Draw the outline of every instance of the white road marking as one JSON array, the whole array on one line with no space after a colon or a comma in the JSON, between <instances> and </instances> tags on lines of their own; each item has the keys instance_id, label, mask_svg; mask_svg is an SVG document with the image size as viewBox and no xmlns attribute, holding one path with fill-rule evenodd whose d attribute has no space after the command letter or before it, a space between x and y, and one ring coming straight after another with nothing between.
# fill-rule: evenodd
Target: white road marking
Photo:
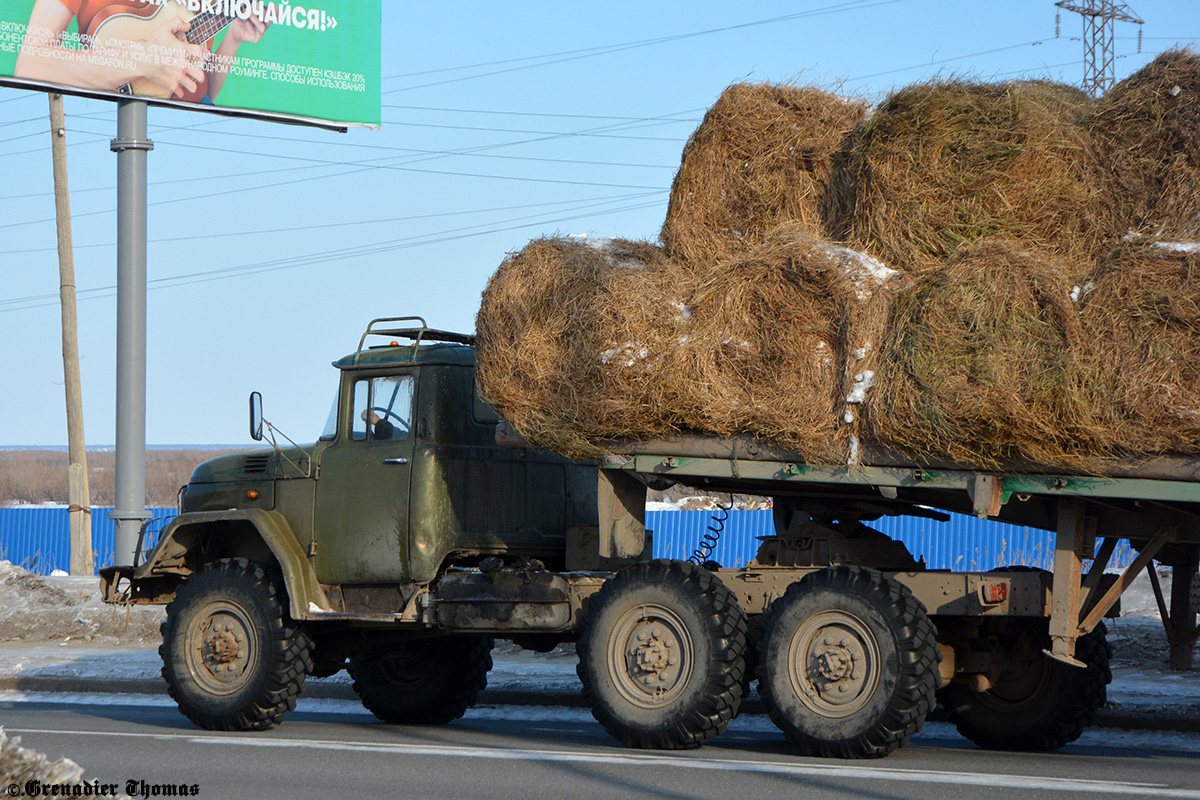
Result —
<instances>
[{"instance_id":1,"label":"white road marking","mask_svg":"<svg viewBox=\"0 0 1200 800\"><path fill-rule=\"evenodd\" d=\"M1046 790L1077 793L1200 799L1200 789L1178 789L1162 784L993 773L974 773L864 766L851 763L806 763L708 758L644 753L616 753L597 751L486 748L461 746L355 742L238 736L36 729L9 729L9 734L42 734L66 736L100 736L108 738L144 738L179 741L187 744L234 747L287 748L355 752L410 756L467 758L490 760L665 767L687 770L753 773L774 775L1001 788Z\"/></svg>"}]
</instances>

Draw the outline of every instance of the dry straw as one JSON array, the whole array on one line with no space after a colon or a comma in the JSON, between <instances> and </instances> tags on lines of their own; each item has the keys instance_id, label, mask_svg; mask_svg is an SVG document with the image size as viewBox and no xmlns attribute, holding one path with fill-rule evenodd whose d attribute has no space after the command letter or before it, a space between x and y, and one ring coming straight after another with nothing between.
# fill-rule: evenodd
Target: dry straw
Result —
<instances>
[{"instance_id":1,"label":"dry straw","mask_svg":"<svg viewBox=\"0 0 1200 800\"><path fill-rule=\"evenodd\" d=\"M810 463L845 464L852 449L856 418L846 419L847 376L871 348L857 344L855 322L883 296L876 289L896 274L871 259L808 236L802 222L777 227L752 252L718 265L691 296L689 332L674 379L678 383L685 413L681 423L688 428L724 436L745 433L796 453Z\"/></svg>"},{"instance_id":2,"label":"dry straw","mask_svg":"<svg viewBox=\"0 0 1200 800\"><path fill-rule=\"evenodd\" d=\"M1054 262L1027 250L1023 244L995 240L967 247L946 263L922 273L895 303L881 365L880 385L868 401L868 427L874 440L925 462L947 460L984 469L1026 463L1088 469L1104 451L1105 438L1096 423L1093 395L1079 357L1089 349L1068 284Z\"/></svg>"},{"instance_id":3,"label":"dry straw","mask_svg":"<svg viewBox=\"0 0 1200 800\"><path fill-rule=\"evenodd\" d=\"M1088 124L1102 156L1100 162L1109 212L1108 225L1119 235L1131 230L1140 234L1172 240L1200 238L1200 55L1191 49L1167 51L1113 88L1102 99Z\"/></svg>"},{"instance_id":4,"label":"dry straw","mask_svg":"<svg viewBox=\"0 0 1200 800\"><path fill-rule=\"evenodd\" d=\"M780 223L795 222L810 236L823 237L820 202L832 169L833 158L847 134L864 117L866 106L818 89L786 85L740 83L727 88L692 135L683 152L682 162L674 182L661 237L665 250L676 260L702 268L749 251Z\"/></svg>"},{"instance_id":5,"label":"dry straw","mask_svg":"<svg viewBox=\"0 0 1200 800\"><path fill-rule=\"evenodd\" d=\"M992 238L1015 239L1049 254L1073 276L1090 270L1102 237L1096 226L1096 202L1090 144L1078 120L1090 110L1090 100L1080 92L1048 81L988 84L956 81L916 84L894 93L856 130L847 169L832 182L835 193L826 207L831 235L879 256L893 266L910 273L934 267L961 247Z\"/></svg>"},{"instance_id":6,"label":"dry straw","mask_svg":"<svg viewBox=\"0 0 1200 800\"><path fill-rule=\"evenodd\" d=\"M480 390L510 424L534 445L575 457L598 454L597 439L662 435L673 429L664 414L676 405L662 374L677 345L683 318L677 270L654 245L624 239L539 238L506 259L487 285L476 321L478 374Z\"/></svg>"},{"instance_id":7,"label":"dry straw","mask_svg":"<svg viewBox=\"0 0 1200 800\"><path fill-rule=\"evenodd\" d=\"M1135 455L1200 455L1200 254L1171 253L1156 247L1126 245L1113 254L1093 275L1081 300L1081 315L1086 335L1098 344L1092 375L1104 397L1108 423L1126 451Z\"/></svg>"}]
</instances>

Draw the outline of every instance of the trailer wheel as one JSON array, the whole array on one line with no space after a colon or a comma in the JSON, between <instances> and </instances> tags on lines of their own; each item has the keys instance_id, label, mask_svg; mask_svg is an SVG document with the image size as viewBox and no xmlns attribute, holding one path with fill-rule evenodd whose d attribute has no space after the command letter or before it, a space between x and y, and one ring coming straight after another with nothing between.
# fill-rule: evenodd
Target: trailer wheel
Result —
<instances>
[{"instance_id":1,"label":"trailer wheel","mask_svg":"<svg viewBox=\"0 0 1200 800\"><path fill-rule=\"evenodd\" d=\"M348 671L353 680L353 688L367 710L384 722L395 724L446 724L461 717L477 700L487 683L487 674L492 666L493 640L473 637L449 637L440 639L417 640L351 659Z\"/></svg>"},{"instance_id":2,"label":"trailer wheel","mask_svg":"<svg viewBox=\"0 0 1200 800\"><path fill-rule=\"evenodd\" d=\"M788 740L810 755L847 758L881 757L906 744L922 727L934 704L940 657L935 630L922 605L906 587L874 570L840 565L811 573L793 585L770 608L759 649L759 692L771 718Z\"/></svg>"},{"instance_id":3,"label":"trailer wheel","mask_svg":"<svg viewBox=\"0 0 1200 800\"><path fill-rule=\"evenodd\" d=\"M627 567L608 580L593 600L580 635L578 672L586 699L595 717L611 735L630 747L657 749L696 748L723 732L741 703L747 621L733 594L710 571L684 561L658 560Z\"/></svg>"},{"instance_id":4,"label":"trailer wheel","mask_svg":"<svg viewBox=\"0 0 1200 800\"><path fill-rule=\"evenodd\" d=\"M265 730L279 723L285 713L295 708L296 700L305 687L306 674L312 667L309 636L285 615L282 583L260 564L243 559L222 559L206 565L185 582L167 607L159 652L163 662L162 675L181 712L199 727L212 730Z\"/></svg>"},{"instance_id":5,"label":"trailer wheel","mask_svg":"<svg viewBox=\"0 0 1200 800\"><path fill-rule=\"evenodd\" d=\"M1085 668L1072 667L1046 656L1042 651L1050 646L1047 620L1031 618L1010 618L995 634L1007 658L1007 664L989 691L977 692L964 683L954 682L941 689L940 700L961 734L979 746L990 749L1016 751L1043 751L1056 750L1077 739L1091 723L1106 700L1106 688L1111 679L1109 663L1111 653L1103 623L1076 642L1076 658L1086 664Z\"/></svg>"}]
</instances>

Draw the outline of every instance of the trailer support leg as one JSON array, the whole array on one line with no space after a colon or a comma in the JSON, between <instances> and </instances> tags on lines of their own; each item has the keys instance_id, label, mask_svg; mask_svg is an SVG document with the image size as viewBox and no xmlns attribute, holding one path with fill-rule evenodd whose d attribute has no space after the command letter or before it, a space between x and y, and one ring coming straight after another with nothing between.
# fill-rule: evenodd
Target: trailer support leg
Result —
<instances>
[{"instance_id":1,"label":"trailer support leg","mask_svg":"<svg viewBox=\"0 0 1200 800\"><path fill-rule=\"evenodd\" d=\"M647 487L631 475L618 470L602 469L598 473L599 554L602 558L635 561L642 558L646 549L645 506Z\"/></svg>"},{"instance_id":2,"label":"trailer support leg","mask_svg":"<svg viewBox=\"0 0 1200 800\"><path fill-rule=\"evenodd\" d=\"M1164 529L1156 534L1139 552L1136 558L1123 572L1102 598L1092 606L1087 616L1079 625L1079 635L1090 633L1113 606L1123 593L1132 583L1143 568L1147 568L1153 558L1159 551L1174 535L1174 529ZM1152 575L1152 582L1156 580L1156 576ZM1161 597L1158 602L1162 608ZM1160 594L1156 589L1156 594Z\"/></svg>"},{"instance_id":3,"label":"trailer support leg","mask_svg":"<svg viewBox=\"0 0 1200 800\"><path fill-rule=\"evenodd\" d=\"M1075 658L1075 646L1079 631L1082 566L1085 549L1090 550L1093 543L1086 542L1086 529L1083 500L1063 499L1058 504L1057 523L1050 623L1051 649L1047 654L1062 662L1080 667L1087 666Z\"/></svg>"},{"instance_id":4,"label":"trailer support leg","mask_svg":"<svg viewBox=\"0 0 1200 800\"><path fill-rule=\"evenodd\" d=\"M1175 671L1188 671L1192 670L1194 648L1197 640L1196 615L1197 610L1192 605L1190 594L1192 579L1197 574L1200 558L1200 545L1181 546L1182 556L1172 565L1171 607L1169 620L1163 619L1168 624L1169 668Z\"/></svg>"}]
</instances>

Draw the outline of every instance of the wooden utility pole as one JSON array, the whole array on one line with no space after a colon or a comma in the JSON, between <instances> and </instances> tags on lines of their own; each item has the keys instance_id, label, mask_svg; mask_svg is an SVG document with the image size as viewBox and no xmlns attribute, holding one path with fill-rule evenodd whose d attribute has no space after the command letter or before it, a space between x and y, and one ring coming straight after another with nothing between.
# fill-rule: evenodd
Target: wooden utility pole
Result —
<instances>
[{"instance_id":1,"label":"wooden utility pole","mask_svg":"<svg viewBox=\"0 0 1200 800\"><path fill-rule=\"evenodd\" d=\"M68 487L71 549L70 570L72 575L94 575L91 530L91 512L82 409L82 396L78 349L75 284L65 141L65 119L62 94L50 93L49 99L60 277L60 290L63 354L69 453Z\"/></svg>"}]
</instances>

